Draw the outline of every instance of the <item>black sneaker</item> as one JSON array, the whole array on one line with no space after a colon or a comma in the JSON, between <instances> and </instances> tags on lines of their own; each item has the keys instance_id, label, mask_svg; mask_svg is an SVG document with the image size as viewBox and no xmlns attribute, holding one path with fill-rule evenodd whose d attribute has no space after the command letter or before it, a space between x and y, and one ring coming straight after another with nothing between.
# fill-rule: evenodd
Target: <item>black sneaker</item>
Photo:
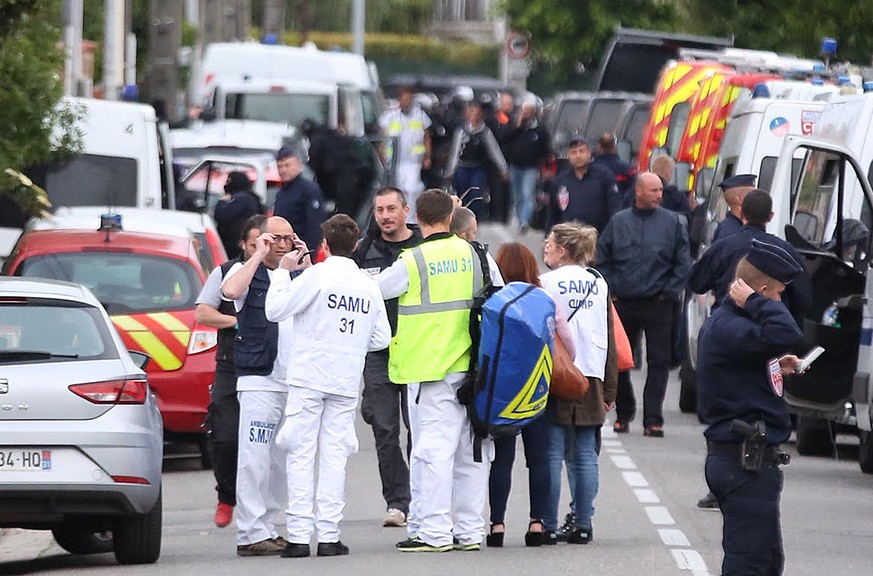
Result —
<instances>
[{"instance_id":1,"label":"black sneaker","mask_svg":"<svg viewBox=\"0 0 873 576\"><path fill-rule=\"evenodd\" d=\"M578 528L569 535L567 542L573 544L588 544L593 538L593 528Z\"/></svg>"},{"instance_id":2,"label":"black sneaker","mask_svg":"<svg viewBox=\"0 0 873 576\"><path fill-rule=\"evenodd\" d=\"M442 546L434 546L426 543L416 536L396 544L396 548L402 552L447 552L453 550L453 544L449 544Z\"/></svg>"},{"instance_id":3,"label":"black sneaker","mask_svg":"<svg viewBox=\"0 0 873 576\"><path fill-rule=\"evenodd\" d=\"M338 542L319 543L317 549L317 556L322 557L348 555L350 551L348 546L344 545L341 541L336 541Z\"/></svg>"},{"instance_id":4,"label":"black sneaker","mask_svg":"<svg viewBox=\"0 0 873 576\"><path fill-rule=\"evenodd\" d=\"M286 558L302 558L310 556L310 548L308 544L287 543L285 547L281 552L281 557Z\"/></svg>"},{"instance_id":5,"label":"black sneaker","mask_svg":"<svg viewBox=\"0 0 873 576\"><path fill-rule=\"evenodd\" d=\"M576 518L575 514L571 512L566 515L564 524L555 532L558 541L563 542L567 542L569 537L576 529Z\"/></svg>"},{"instance_id":6,"label":"black sneaker","mask_svg":"<svg viewBox=\"0 0 873 576\"><path fill-rule=\"evenodd\" d=\"M710 492L705 496L697 502L697 507L703 509L719 509L719 505L716 497Z\"/></svg>"}]
</instances>

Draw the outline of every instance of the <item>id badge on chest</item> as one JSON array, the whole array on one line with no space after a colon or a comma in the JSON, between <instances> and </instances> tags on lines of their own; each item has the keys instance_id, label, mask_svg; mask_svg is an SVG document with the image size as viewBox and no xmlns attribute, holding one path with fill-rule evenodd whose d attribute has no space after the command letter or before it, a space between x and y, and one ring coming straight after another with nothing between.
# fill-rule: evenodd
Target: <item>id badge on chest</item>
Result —
<instances>
[{"instance_id":1,"label":"id badge on chest","mask_svg":"<svg viewBox=\"0 0 873 576\"><path fill-rule=\"evenodd\" d=\"M783 385L783 379L781 367L778 358L773 358L768 363L769 381L774 392L778 397L782 397L784 388Z\"/></svg>"}]
</instances>

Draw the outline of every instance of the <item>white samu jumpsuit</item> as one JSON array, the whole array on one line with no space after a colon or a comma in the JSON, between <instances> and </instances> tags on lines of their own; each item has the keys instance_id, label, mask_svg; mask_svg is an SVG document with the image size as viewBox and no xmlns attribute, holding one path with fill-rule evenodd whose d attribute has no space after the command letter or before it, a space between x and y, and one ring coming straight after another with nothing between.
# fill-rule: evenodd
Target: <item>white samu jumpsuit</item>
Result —
<instances>
[{"instance_id":1,"label":"white samu jumpsuit","mask_svg":"<svg viewBox=\"0 0 873 576\"><path fill-rule=\"evenodd\" d=\"M381 293L374 280L349 258L332 256L323 262L307 269L291 283L290 277L277 275L271 283L266 300L266 312L268 320L277 321L293 318L295 329L294 343L295 363L301 368L288 371L289 389L285 423L278 432L278 444L288 451L288 493L287 526L289 543L309 544L314 531L319 543L337 542L340 538L339 524L343 516L347 458L359 449L354 424L366 352L387 348L392 334ZM319 456L316 483L316 451Z\"/></svg>"}]
</instances>

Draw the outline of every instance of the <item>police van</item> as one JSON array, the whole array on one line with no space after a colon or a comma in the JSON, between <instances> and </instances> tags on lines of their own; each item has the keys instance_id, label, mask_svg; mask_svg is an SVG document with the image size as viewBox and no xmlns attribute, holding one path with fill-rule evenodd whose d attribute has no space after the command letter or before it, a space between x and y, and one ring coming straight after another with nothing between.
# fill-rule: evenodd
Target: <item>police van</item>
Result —
<instances>
[{"instance_id":1,"label":"police van","mask_svg":"<svg viewBox=\"0 0 873 576\"><path fill-rule=\"evenodd\" d=\"M777 216L767 230L790 241L802 256L813 283L813 304L803 324L805 347L822 346L826 350L806 376L786 381L786 399L798 418L798 451L809 454L833 454L835 433L842 429L857 432L860 439L859 462L863 472L873 473L873 436L870 429L873 416L873 352L873 274L869 274L872 254L870 231L873 227L873 192L870 181L873 164L873 94L836 96L824 110L811 138L791 137L786 139L774 172L773 187L787 192L779 197L780 205L774 206ZM803 157L800 169L793 177L792 166L797 156Z\"/></svg>"},{"instance_id":2,"label":"police van","mask_svg":"<svg viewBox=\"0 0 873 576\"><path fill-rule=\"evenodd\" d=\"M778 189L772 186L774 170L785 139L789 134L810 135L826 103L812 99L822 94L826 96L837 90L835 86L812 87L809 83L776 81L765 84L773 90L768 97L760 89L756 98L749 91L738 98L724 132L715 168L705 168L699 174L696 187L698 207L691 225L691 239L700 244L698 252L702 254L711 243L716 228L726 215L729 208L716 185L725 178L737 174L757 174L757 187L772 192L775 206ZM680 370L680 409L684 412L696 412L696 393L697 335L701 326L709 315L712 297L709 293L701 295L692 294L686 310L688 342L688 351ZM795 172L799 169L803 156L799 153L794 163ZM783 99L787 97L805 97L810 99Z\"/></svg>"}]
</instances>

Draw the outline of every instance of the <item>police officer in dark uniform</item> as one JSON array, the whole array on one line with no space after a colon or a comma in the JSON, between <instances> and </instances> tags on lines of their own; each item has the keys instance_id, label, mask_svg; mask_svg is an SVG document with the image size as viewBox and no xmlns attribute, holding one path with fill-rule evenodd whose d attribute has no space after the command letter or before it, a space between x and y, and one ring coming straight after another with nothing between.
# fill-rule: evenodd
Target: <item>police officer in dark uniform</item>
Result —
<instances>
[{"instance_id":1,"label":"police officer in dark uniform","mask_svg":"<svg viewBox=\"0 0 873 576\"><path fill-rule=\"evenodd\" d=\"M724 558L721 576L748 575L780 575L784 566L779 508L783 477L779 465L787 463L788 457L778 446L791 435L791 420L783 397L783 377L796 372L801 360L790 352L802 343L803 334L781 299L782 291L802 270L790 254L777 245L753 240L749 254L740 260L724 303L707 319L700 331L698 349L698 389L700 410L707 427L704 433L708 448L705 471L707 484L717 500L723 516L723 538Z\"/></svg>"},{"instance_id":2,"label":"police officer in dark uniform","mask_svg":"<svg viewBox=\"0 0 873 576\"><path fill-rule=\"evenodd\" d=\"M287 146L281 148L276 155L278 172L282 182L274 203L273 215L282 217L289 222L298 236L310 247L314 249L320 245L322 238L321 225L326 218L322 193L319 185L302 175L303 163L293 149Z\"/></svg>"},{"instance_id":3,"label":"police officer in dark uniform","mask_svg":"<svg viewBox=\"0 0 873 576\"><path fill-rule=\"evenodd\" d=\"M798 266L802 261L793 246L784 240L766 232L765 227L772 218L772 199L769 193L756 188L746 195L742 204L742 219L744 224L740 231L719 240L712 245L693 266L688 282L689 287L694 293L703 294L711 290L715 298L712 308L718 307L725 298L739 260L750 251L752 240L757 240L778 246L790 254ZM783 300L799 324L812 299L812 289L809 275L802 269L795 279L786 288Z\"/></svg>"},{"instance_id":4,"label":"police officer in dark uniform","mask_svg":"<svg viewBox=\"0 0 873 576\"><path fill-rule=\"evenodd\" d=\"M743 225L741 217L741 208L743 200L746 194L755 188L757 176L753 174L742 174L725 178L719 185L722 191L729 210L724 220L720 222L713 236L713 242L740 231Z\"/></svg>"},{"instance_id":5,"label":"police officer in dark uniform","mask_svg":"<svg viewBox=\"0 0 873 576\"><path fill-rule=\"evenodd\" d=\"M555 178L550 197L550 209L547 214L546 229L550 229L552 225L563 222L577 221L595 227L600 235L612 216L622 208L622 197L618 189L615 176L609 169L594 164L591 159L591 150L586 140L582 138L575 138L568 144L568 160L570 167Z\"/></svg>"}]
</instances>

